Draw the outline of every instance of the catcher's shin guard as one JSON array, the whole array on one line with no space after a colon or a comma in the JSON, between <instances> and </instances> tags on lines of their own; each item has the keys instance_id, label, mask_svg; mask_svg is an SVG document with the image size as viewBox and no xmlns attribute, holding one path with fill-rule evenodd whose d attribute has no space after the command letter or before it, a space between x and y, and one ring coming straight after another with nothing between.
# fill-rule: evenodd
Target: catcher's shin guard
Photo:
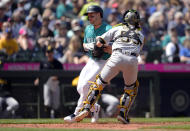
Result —
<instances>
[{"instance_id":1,"label":"catcher's shin guard","mask_svg":"<svg viewBox=\"0 0 190 131\"><path fill-rule=\"evenodd\" d=\"M136 82L134 84L130 85L125 85L124 92L124 93L120 99L120 106L119 104L120 112L120 116L121 116L126 119L127 119L128 113L134 101L137 94L138 90L139 83L137 79Z\"/></svg>"},{"instance_id":2,"label":"catcher's shin guard","mask_svg":"<svg viewBox=\"0 0 190 131\"><path fill-rule=\"evenodd\" d=\"M104 86L106 86L104 85L108 83L104 82L100 76L101 75L97 75L95 82L89 82L93 84L92 85L91 84L90 89L87 96L86 101L83 102L84 104L83 108L91 109L97 101L101 95L101 91L102 91Z\"/></svg>"}]
</instances>

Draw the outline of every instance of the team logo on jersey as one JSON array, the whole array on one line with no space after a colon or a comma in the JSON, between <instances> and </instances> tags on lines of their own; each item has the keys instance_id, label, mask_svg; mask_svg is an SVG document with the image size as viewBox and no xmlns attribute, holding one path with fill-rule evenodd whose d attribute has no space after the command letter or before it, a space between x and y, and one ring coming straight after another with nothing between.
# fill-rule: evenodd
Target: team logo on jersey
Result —
<instances>
[{"instance_id":1,"label":"team logo on jersey","mask_svg":"<svg viewBox=\"0 0 190 131\"><path fill-rule=\"evenodd\" d=\"M87 43L91 43L96 41L96 39L94 38L87 38Z\"/></svg>"}]
</instances>

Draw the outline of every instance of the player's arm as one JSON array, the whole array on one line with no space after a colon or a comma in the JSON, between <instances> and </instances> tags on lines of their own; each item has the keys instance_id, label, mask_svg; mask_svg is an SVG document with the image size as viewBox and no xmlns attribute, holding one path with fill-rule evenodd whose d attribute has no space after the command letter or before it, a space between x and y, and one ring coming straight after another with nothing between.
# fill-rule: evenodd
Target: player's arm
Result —
<instances>
[{"instance_id":1,"label":"player's arm","mask_svg":"<svg viewBox=\"0 0 190 131\"><path fill-rule=\"evenodd\" d=\"M104 39L99 36L99 37L96 38L97 42L96 41L96 46L99 48L103 48L103 51L110 54L112 53L112 46L107 43Z\"/></svg>"},{"instance_id":2,"label":"player's arm","mask_svg":"<svg viewBox=\"0 0 190 131\"><path fill-rule=\"evenodd\" d=\"M103 34L102 36L98 36L96 39L97 43L96 44L97 47L102 47L103 46L104 53L105 52L111 54L112 52L112 46L109 42L113 39L113 34L115 33L113 33L115 29L111 28L113 29L111 29Z\"/></svg>"},{"instance_id":3,"label":"player's arm","mask_svg":"<svg viewBox=\"0 0 190 131\"><path fill-rule=\"evenodd\" d=\"M113 38L113 33L114 35L113 31L114 33L114 28L113 28L109 30L100 36L97 36L96 38L96 42L97 40L96 46L101 47L103 45L109 45L109 43Z\"/></svg>"},{"instance_id":4,"label":"player's arm","mask_svg":"<svg viewBox=\"0 0 190 131\"><path fill-rule=\"evenodd\" d=\"M38 76L34 81L34 85L37 86L38 86L40 82L40 78ZM43 68L43 64L44 63L40 62L40 67L39 68L41 71L44 67Z\"/></svg>"}]
</instances>

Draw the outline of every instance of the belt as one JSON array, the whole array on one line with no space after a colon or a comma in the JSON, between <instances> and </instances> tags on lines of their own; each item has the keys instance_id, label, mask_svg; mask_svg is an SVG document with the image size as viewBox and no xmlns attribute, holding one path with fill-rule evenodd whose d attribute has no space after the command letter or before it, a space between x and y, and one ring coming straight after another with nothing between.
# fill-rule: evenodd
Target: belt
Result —
<instances>
[{"instance_id":1,"label":"belt","mask_svg":"<svg viewBox=\"0 0 190 131\"><path fill-rule=\"evenodd\" d=\"M127 50L117 49L119 48L115 49L114 48L113 52L116 51L121 52L123 54L130 56L130 55L133 56L137 57L138 55L138 54L126 51Z\"/></svg>"}]
</instances>

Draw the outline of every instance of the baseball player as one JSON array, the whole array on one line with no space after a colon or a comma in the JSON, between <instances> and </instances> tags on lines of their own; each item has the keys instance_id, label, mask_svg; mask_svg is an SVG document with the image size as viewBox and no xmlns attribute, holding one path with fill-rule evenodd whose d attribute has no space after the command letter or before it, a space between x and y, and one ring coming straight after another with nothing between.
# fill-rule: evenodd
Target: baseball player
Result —
<instances>
[{"instance_id":1,"label":"baseball player","mask_svg":"<svg viewBox=\"0 0 190 131\"><path fill-rule=\"evenodd\" d=\"M103 89L110 81L113 78L120 72L122 71L125 84L124 87L124 93L120 99L120 105L119 103L120 110L119 114L117 117L118 120L125 124L129 123L128 113L134 101L137 94L139 84L137 79L138 71L138 62L137 57L139 54L141 49L142 49L144 41L144 37L140 30L140 28L139 24L140 18L139 13L135 10L128 10L124 13L123 18L123 24L112 29L105 33L101 36L97 38L98 40L99 41L95 44L99 47L103 47L105 42L105 44L112 40L113 40L112 50L112 54L110 58L103 68L101 72L97 77L97 78L90 87L85 103L81 111L75 118L76 121L80 121L89 114L90 109L93 108L95 102L96 103Z\"/></svg>"},{"instance_id":2,"label":"baseball player","mask_svg":"<svg viewBox=\"0 0 190 131\"><path fill-rule=\"evenodd\" d=\"M7 118L14 117L15 113L15 111L19 108L19 104L17 100L13 97L12 96L12 91L10 83L10 81L6 79L2 78L0 78L0 118ZM6 109L3 109L3 103L6 104Z\"/></svg>"},{"instance_id":3,"label":"baseball player","mask_svg":"<svg viewBox=\"0 0 190 131\"><path fill-rule=\"evenodd\" d=\"M102 104L105 104L106 105L106 109L105 107L104 110L106 112L103 112L105 116L103 117L113 117L116 112L117 112L117 108L115 107L117 107L119 103L119 99L113 95L108 93L102 93L101 98L100 98L102 102Z\"/></svg>"},{"instance_id":4,"label":"baseball player","mask_svg":"<svg viewBox=\"0 0 190 131\"><path fill-rule=\"evenodd\" d=\"M43 91L44 99L45 112L48 117L50 117L51 115L52 118L55 117L54 115L58 109L60 105L60 95L59 78L56 76L50 76L47 80L45 84L44 85ZM47 59L46 59L40 63L40 70L63 70L63 66L62 65L58 60L54 58L54 48L50 45L48 45L45 54ZM39 83L39 78L37 78L34 83L36 85L40 84Z\"/></svg>"},{"instance_id":5,"label":"baseball player","mask_svg":"<svg viewBox=\"0 0 190 131\"><path fill-rule=\"evenodd\" d=\"M106 61L110 56L111 55L105 52L111 52L111 46L108 46L102 50L103 49L96 48L95 44L96 40L96 37L101 35L113 27L102 21L103 15L103 11L101 7L94 5L92 5L87 8L87 11L85 15L88 15L88 19L90 23L85 29L84 41L83 46L85 50L86 51L87 51L90 58L85 66L82 70L80 74L78 83L77 88L77 90L80 95L77 106L74 113L64 118L64 121L67 122L75 122L75 116L78 115L79 111L83 106L83 102L88 94L90 82L89 84L88 81L94 81L96 78L96 74L100 72L100 71L103 67L105 65ZM95 103L92 109L91 108L92 116L93 116L91 122L97 122L100 109L100 105L96 104Z\"/></svg>"}]
</instances>

